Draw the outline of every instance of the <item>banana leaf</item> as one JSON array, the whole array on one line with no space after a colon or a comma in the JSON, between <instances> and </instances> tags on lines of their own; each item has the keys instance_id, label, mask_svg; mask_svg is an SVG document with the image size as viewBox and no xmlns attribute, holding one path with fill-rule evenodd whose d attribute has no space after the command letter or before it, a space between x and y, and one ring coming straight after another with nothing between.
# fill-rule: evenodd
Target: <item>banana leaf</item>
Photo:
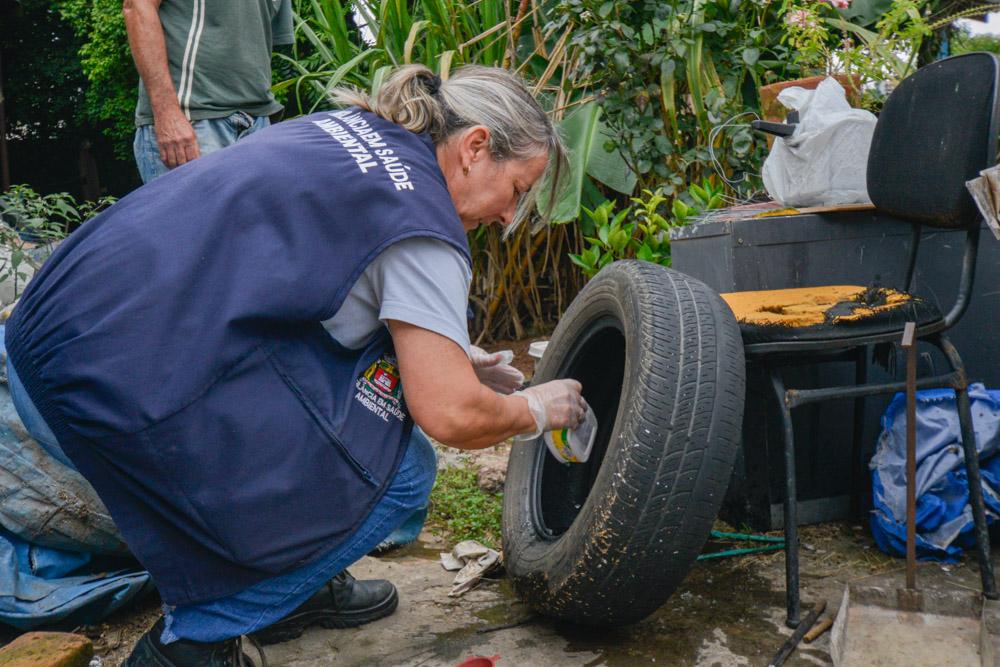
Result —
<instances>
[{"instance_id":1,"label":"banana leaf","mask_svg":"<svg viewBox=\"0 0 1000 667\"><path fill-rule=\"evenodd\" d=\"M560 130L569 151L570 170L562 195L553 209L552 222L559 223L573 221L579 216L582 196L588 176L595 179L620 192L631 195L636 183L636 176L618 153L605 151L604 145L609 136L606 128L600 119L601 109L594 101L582 106L564 119L560 125ZM543 187L539 203L540 210L548 209L547 188Z\"/></svg>"}]
</instances>

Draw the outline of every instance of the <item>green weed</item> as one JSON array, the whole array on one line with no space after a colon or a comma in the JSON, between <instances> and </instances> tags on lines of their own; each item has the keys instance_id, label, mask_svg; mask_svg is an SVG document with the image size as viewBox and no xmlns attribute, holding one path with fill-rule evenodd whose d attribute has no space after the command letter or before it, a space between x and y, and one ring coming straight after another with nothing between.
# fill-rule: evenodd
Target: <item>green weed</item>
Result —
<instances>
[{"instance_id":1,"label":"green weed","mask_svg":"<svg viewBox=\"0 0 1000 667\"><path fill-rule=\"evenodd\" d=\"M453 543L472 539L494 548L500 548L501 537L502 494L487 493L478 487L476 467L470 466L448 468L440 471L430 497L428 523Z\"/></svg>"}]
</instances>

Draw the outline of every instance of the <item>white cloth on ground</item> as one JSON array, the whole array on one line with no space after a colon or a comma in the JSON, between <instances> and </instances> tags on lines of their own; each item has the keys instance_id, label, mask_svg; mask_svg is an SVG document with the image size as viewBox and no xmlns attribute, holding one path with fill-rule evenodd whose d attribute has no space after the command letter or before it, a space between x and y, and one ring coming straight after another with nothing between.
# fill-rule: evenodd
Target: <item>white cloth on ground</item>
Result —
<instances>
[{"instance_id":1,"label":"white cloth on ground","mask_svg":"<svg viewBox=\"0 0 1000 667\"><path fill-rule=\"evenodd\" d=\"M486 574L499 567L501 562L500 553L473 540L466 540L457 544L451 552L442 552L440 556L442 567L450 571L458 570L448 597L459 597L476 586Z\"/></svg>"}]
</instances>

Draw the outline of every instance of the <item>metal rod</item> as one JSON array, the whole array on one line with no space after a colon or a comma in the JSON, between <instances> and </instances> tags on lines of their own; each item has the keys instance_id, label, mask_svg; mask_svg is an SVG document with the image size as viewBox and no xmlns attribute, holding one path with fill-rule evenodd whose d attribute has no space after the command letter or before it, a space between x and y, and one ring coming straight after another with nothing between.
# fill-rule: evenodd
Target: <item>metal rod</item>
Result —
<instances>
[{"instance_id":1,"label":"metal rod","mask_svg":"<svg viewBox=\"0 0 1000 667\"><path fill-rule=\"evenodd\" d=\"M916 345L915 334L916 326L914 322L906 322L901 346L906 350L906 510L907 514L906 587L910 590L916 590L916 530L915 525L916 503Z\"/></svg>"},{"instance_id":2,"label":"metal rod","mask_svg":"<svg viewBox=\"0 0 1000 667\"><path fill-rule=\"evenodd\" d=\"M781 667L794 650L806 633L815 623L817 619L825 610L827 602L824 600L815 605L795 632L786 641L775 656L769 663L769 667Z\"/></svg>"},{"instance_id":3,"label":"metal rod","mask_svg":"<svg viewBox=\"0 0 1000 667\"><path fill-rule=\"evenodd\" d=\"M786 588L786 626L796 628L800 622L799 578L797 528L797 503L794 434L789 403L787 399L783 382L777 370L771 369L770 376L773 388L779 404L784 431L785 492L784 511Z\"/></svg>"},{"instance_id":4,"label":"metal rod","mask_svg":"<svg viewBox=\"0 0 1000 667\"><path fill-rule=\"evenodd\" d=\"M851 513L853 517L860 517L862 513L861 502L862 494L863 464L862 460L863 450L862 441L864 428L865 396L859 396L854 399L853 414L853 421L851 471ZM862 346L855 351L855 385L860 386L867 385L868 346Z\"/></svg>"},{"instance_id":5,"label":"metal rod","mask_svg":"<svg viewBox=\"0 0 1000 667\"><path fill-rule=\"evenodd\" d=\"M906 382L890 382L892 383L873 384L862 387L834 387L802 390L796 389L789 389L787 393L787 399L790 407L798 407L805 404L819 402L838 398L842 399L906 391ZM918 379L916 383L916 389L942 387L952 387L961 386L962 378L958 373L950 373L936 376Z\"/></svg>"},{"instance_id":6,"label":"metal rod","mask_svg":"<svg viewBox=\"0 0 1000 667\"><path fill-rule=\"evenodd\" d=\"M968 226L959 285L959 292L951 309L944 317L944 329L948 329L955 325L968 307L971 296L977 258L980 227L978 220Z\"/></svg>"},{"instance_id":7,"label":"metal rod","mask_svg":"<svg viewBox=\"0 0 1000 667\"><path fill-rule=\"evenodd\" d=\"M933 341L944 353L949 363L963 379L961 386L955 388L962 443L969 487L970 503L973 514L983 594L988 599L995 600L999 598L992 563L990 559L990 541L985 512L978 458L978 452L972 420L970 402L965 381L964 366L958 353L947 337L942 334Z\"/></svg>"}]
</instances>

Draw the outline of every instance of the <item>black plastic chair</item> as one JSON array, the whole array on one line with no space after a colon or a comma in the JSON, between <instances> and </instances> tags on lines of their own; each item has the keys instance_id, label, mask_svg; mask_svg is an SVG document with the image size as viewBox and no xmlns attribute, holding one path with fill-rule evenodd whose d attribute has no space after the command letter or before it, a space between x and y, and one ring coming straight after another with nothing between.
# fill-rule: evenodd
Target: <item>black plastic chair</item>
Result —
<instances>
[{"instance_id":1,"label":"black plastic chair","mask_svg":"<svg viewBox=\"0 0 1000 667\"><path fill-rule=\"evenodd\" d=\"M749 363L759 363L770 377L783 422L786 487L784 505L787 625L795 628L800 621L795 454L791 409L804 405L834 399L855 399L854 447L855 477L860 477L861 443L865 396L903 391L903 381L868 385L866 375L868 352L872 345L899 343L906 321L917 322L917 338L940 348L951 368L951 373L918 379L917 388L952 387L956 393L984 595L997 599L967 387L968 382L961 358L944 333L964 315L972 291L981 218L964 183L997 160L1000 76L1000 61L991 54L974 52L927 65L902 82L886 101L874 133L867 168L867 184L870 197L879 213L912 223L913 235L902 293L866 287L798 289L724 295L739 319ZM922 227L967 230L957 299L946 315L931 303L911 294ZM807 389L786 389L781 374L782 367L847 360L856 362L856 385ZM834 293L828 308L820 306L820 323L776 321L805 297L811 302L826 289Z\"/></svg>"}]
</instances>

